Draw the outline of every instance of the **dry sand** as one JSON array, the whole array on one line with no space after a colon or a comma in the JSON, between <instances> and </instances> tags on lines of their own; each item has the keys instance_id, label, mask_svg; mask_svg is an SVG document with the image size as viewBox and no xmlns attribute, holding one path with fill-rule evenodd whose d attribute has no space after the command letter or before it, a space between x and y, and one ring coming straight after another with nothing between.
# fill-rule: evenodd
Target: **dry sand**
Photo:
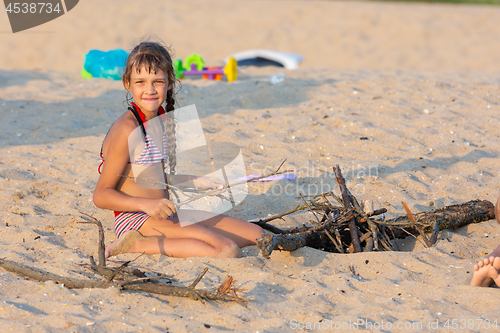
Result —
<instances>
[{"instance_id":1,"label":"dry sand","mask_svg":"<svg viewBox=\"0 0 500 333\"><path fill-rule=\"evenodd\" d=\"M249 175L274 168L285 158L299 180L252 185L244 203L229 214L246 220L282 212L297 205L295 194L334 189L331 166L339 164L353 193L360 199L373 199L375 208L388 208L387 218L403 215L402 200L415 212L476 199L495 201L500 183L498 179L499 152L500 70L500 7L395 3L304 1L140 1L81 1L72 11L58 19L25 32L12 34L5 13L0 13L0 44L4 48L0 60L0 195L1 201L0 256L66 276L85 278L90 274L77 264L88 262L89 255L96 255L97 233L95 226L80 223L80 210L104 221L107 243L115 239L112 213L97 209L92 202L100 145L109 126L123 111L124 92L120 82L79 79L82 56L90 49L132 48L134 41L150 32L172 45L180 58L197 51L211 64L220 64L229 53L251 48L270 48L301 53L306 59L295 72L276 67L240 68L240 78L233 83L185 79L178 99L180 106L196 104L209 140L234 142L242 148ZM261 258L256 247L245 248L241 259L141 257L136 264L173 276L186 286L207 266L210 271L198 286L213 289L228 275L235 277L244 297L251 299L248 306L108 290L69 290L53 283L38 283L0 269L0 328L2 332L165 332L288 332L308 323L319 331L336 326L345 331L356 331L348 322L371 321L375 328L359 325L358 330L406 332L436 331L430 323L445 331L446 320L471 320L463 331L496 332L498 328L487 329L478 319L497 320L499 289L468 287L475 260L500 244L500 227L493 220L441 233L436 245L429 250L413 239L398 241L404 252L339 255L306 248L291 252L273 252L270 259ZM304 213L277 224L292 227L313 218ZM281 71L287 76L284 82L271 86L269 77ZM120 255L118 259L133 259L135 255Z\"/></svg>"}]
</instances>

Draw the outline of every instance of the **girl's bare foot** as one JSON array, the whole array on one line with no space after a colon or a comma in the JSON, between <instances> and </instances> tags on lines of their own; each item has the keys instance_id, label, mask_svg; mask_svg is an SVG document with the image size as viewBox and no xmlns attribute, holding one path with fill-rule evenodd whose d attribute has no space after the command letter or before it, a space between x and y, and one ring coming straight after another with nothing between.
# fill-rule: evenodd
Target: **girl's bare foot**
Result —
<instances>
[{"instance_id":1,"label":"girl's bare foot","mask_svg":"<svg viewBox=\"0 0 500 333\"><path fill-rule=\"evenodd\" d=\"M474 273L470 285L484 287L489 287L493 281L492 277L490 277L489 273L489 269L495 258L490 256L489 258L485 258L477 263L474 267ZM498 271L497 274L498 276Z\"/></svg>"},{"instance_id":2,"label":"girl's bare foot","mask_svg":"<svg viewBox=\"0 0 500 333\"><path fill-rule=\"evenodd\" d=\"M495 257L492 262L491 257L490 258L490 265L488 268L488 274L491 279L495 282L498 287L500 287L500 257Z\"/></svg>"},{"instance_id":3,"label":"girl's bare foot","mask_svg":"<svg viewBox=\"0 0 500 333\"><path fill-rule=\"evenodd\" d=\"M136 241L145 238L141 233L135 230L131 230L127 232L120 238L106 247L105 252L105 257L106 259L111 256L115 256L123 253L127 253L129 249L133 246Z\"/></svg>"}]
</instances>

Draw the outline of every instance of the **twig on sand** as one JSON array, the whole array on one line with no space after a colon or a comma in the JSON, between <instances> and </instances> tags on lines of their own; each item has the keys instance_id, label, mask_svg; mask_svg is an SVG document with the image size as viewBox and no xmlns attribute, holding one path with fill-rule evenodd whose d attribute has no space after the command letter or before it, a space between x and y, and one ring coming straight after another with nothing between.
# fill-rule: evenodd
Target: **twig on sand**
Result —
<instances>
[{"instance_id":1,"label":"twig on sand","mask_svg":"<svg viewBox=\"0 0 500 333\"><path fill-rule=\"evenodd\" d=\"M104 267L106 266L105 253L105 247L104 230L101 222L94 217L90 215L80 211L77 211L81 214L93 220L91 221L81 221L78 223L90 223L94 224L98 226L99 235L98 250L98 263L99 265Z\"/></svg>"}]
</instances>

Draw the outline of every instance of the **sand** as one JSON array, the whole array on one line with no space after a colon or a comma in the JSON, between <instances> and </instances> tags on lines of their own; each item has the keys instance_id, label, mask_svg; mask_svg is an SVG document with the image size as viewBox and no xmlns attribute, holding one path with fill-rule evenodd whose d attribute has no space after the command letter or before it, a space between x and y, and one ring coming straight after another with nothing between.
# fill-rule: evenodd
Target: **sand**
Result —
<instances>
[{"instance_id":1,"label":"sand","mask_svg":"<svg viewBox=\"0 0 500 333\"><path fill-rule=\"evenodd\" d=\"M497 178L500 148L498 128L500 117L499 7L486 6L361 2L297 1L215 1L141 1L82 1L66 15L28 31L12 34L5 13L0 13L0 43L4 51L0 60L0 214L0 257L70 277L96 277L80 265L97 253L97 231L94 225L82 224L81 211L103 220L107 244L115 240L113 213L96 208L92 201L102 140L113 121L124 112L124 92L121 82L79 78L83 55L90 49L130 48L145 34L154 33L173 47L180 58L197 51L209 64L220 65L228 54L250 48L270 48L303 54L304 61L295 72L271 66L239 68L239 79L233 83L186 79L178 96L179 106L196 105L209 141L234 143L241 147L249 175L275 169L283 159L298 178L251 185L245 202L227 214L247 220L283 212L296 206L298 193L312 194L336 188L331 167L339 163L352 193L360 200L372 199L375 208L388 208L387 219L404 214L401 201L405 201L414 213L477 199L496 201L500 182ZM500 226L494 220L441 232L437 244L429 250L413 238L397 241L403 251L341 255L305 248L290 253L275 251L265 260L255 246L243 249L243 259L192 258L176 259L157 255L138 258L136 265L174 276L182 285L189 285L206 266L209 271L198 287L214 289L229 275L235 278L243 296L251 300L246 307L228 302L202 302L182 298L93 289L71 290L53 283L38 283L0 269L0 327L2 332L255 332L324 331L329 330L402 332L451 331L454 319L460 331L495 332L499 327L486 328L484 320L497 320L499 289L468 287L474 262L500 244ZM275 223L279 226L297 226L314 218L305 213ZM272 86L268 77L283 71L286 81ZM136 255L119 255L116 259L131 260Z\"/></svg>"}]
</instances>

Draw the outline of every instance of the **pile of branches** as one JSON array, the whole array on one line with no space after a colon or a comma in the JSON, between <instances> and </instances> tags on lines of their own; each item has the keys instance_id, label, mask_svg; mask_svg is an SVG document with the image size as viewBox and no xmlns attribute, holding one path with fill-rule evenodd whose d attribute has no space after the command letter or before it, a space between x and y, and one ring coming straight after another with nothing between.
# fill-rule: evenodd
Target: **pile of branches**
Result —
<instances>
[{"instance_id":1,"label":"pile of branches","mask_svg":"<svg viewBox=\"0 0 500 333\"><path fill-rule=\"evenodd\" d=\"M484 200L477 200L458 205L448 206L437 210L419 213L414 216L406 204L402 202L407 214L388 221L374 219L378 215L384 214L387 210L385 208L373 210L371 201L367 200L362 206L347 188L338 164L334 169L336 181L341 193L339 197L332 191L308 197L309 201L302 197L304 204L291 211L264 219L252 221L270 232L259 239L257 245L264 257L268 257L273 250L281 250L292 251L301 247L306 246L330 252L341 253L352 253L384 250L388 251L399 250L394 239L420 235L426 247L430 247L437 241L439 231L445 229L454 229L472 223L477 223L494 218L494 207L491 202ZM312 226L305 226L284 230L273 226L268 222L305 209L309 210L314 216L314 220L310 221ZM432 232L429 238L425 232Z\"/></svg>"}]
</instances>

